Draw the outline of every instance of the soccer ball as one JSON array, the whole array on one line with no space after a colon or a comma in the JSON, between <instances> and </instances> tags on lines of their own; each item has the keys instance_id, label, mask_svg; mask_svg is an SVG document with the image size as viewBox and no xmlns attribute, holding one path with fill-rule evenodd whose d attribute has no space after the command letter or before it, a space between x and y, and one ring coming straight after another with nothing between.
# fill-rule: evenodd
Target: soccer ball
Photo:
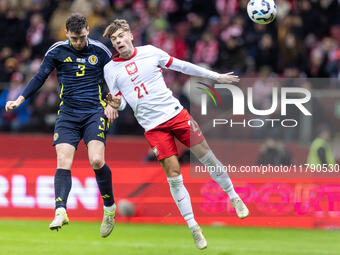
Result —
<instances>
[{"instance_id":1,"label":"soccer ball","mask_svg":"<svg viewBox=\"0 0 340 255\"><path fill-rule=\"evenodd\" d=\"M118 212L120 216L125 217L133 217L135 214L135 205L127 199L120 199L118 203Z\"/></svg>"},{"instance_id":2,"label":"soccer ball","mask_svg":"<svg viewBox=\"0 0 340 255\"><path fill-rule=\"evenodd\" d=\"M275 0L250 0L247 6L247 9L248 15L253 22L260 24L268 24L272 22L275 18L277 14L277 7L274 1Z\"/></svg>"}]
</instances>

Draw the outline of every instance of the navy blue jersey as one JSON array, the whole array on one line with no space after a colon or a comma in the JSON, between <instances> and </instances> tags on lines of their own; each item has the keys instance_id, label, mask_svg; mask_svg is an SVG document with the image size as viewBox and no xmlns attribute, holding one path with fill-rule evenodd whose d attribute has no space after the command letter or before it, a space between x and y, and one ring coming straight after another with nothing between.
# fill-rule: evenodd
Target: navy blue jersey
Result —
<instances>
[{"instance_id":1,"label":"navy blue jersey","mask_svg":"<svg viewBox=\"0 0 340 255\"><path fill-rule=\"evenodd\" d=\"M108 48L98 41L89 38L86 46L80 51L75 50L68 40L58 42L52 45L48 50L37 74L34 76L25 89L22 95L26 98L30 96L41 87L50 73L56 68L60 91L61 102L60 107L60 111L79 112L94 112L106 105L103 99L103 66L111 60L112 55Z\"/></svg>"}]
</instances>

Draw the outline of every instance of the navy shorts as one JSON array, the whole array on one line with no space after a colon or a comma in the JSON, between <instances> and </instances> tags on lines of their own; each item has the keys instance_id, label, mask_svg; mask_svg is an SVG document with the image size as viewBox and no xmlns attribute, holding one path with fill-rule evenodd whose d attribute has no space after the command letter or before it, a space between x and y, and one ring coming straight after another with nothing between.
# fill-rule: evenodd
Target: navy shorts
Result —
<instances>
[{"instance_id":1,"label":"navy shorts","mask_svg":"<svg viewBox=\"0 0 340 255\"><path fill-rule=\"evenodd\" d=\"M104 110L93 113L78 113L60 112L56 120L53 139L53 146L61 143L65 143L73 145L76 149L81 139L83 139L86 145L92 140L97 140L101 141L105 144L106 139L106 135L109 127L109 123L104 113Z\"/></svg>"}]
</instances>

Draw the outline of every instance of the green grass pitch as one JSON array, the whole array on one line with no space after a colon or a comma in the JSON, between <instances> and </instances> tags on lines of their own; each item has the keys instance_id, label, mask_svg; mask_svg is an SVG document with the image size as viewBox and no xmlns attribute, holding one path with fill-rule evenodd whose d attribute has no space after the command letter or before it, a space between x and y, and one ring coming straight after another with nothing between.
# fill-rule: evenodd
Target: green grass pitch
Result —
<instances>
[{"instance_id":1,"label":"green grass pitch","mask_svg":"<svg viewBox=\"0 0 340 255\"><path fill-rule=\"evenodd\" d=\"M108 254L131 255L139 254L154 255L173 254L177 255L188 254L240 255L309 255L340 254L340 231L288 229L255 228L235 227L222 227L202 226L203 230L208 242L208 249L201 251L196 249L189 231L185 226L163 225L131 224L117 224L111 235L105 239L101 238L99 234L100 222L73 222L63 227L59 232L48 230L49 221L0 220L0 255L51 255L55 254L70 255L87 255Z\"/></svg>"}]
</instances>

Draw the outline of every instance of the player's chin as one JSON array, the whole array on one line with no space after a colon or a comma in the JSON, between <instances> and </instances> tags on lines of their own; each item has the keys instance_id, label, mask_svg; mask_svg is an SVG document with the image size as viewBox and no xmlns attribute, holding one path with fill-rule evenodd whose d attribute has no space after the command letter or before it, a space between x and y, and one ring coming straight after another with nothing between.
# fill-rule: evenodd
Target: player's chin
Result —
<instances>
[{"instance_id":1,"label":"player's chin","mask_svg":"<svg viewBox=\"0 0 340 255\"><path fill-rule=\"evenodd\" d=\"M124 56L125 52L123 51L118 50L119 56Z\"/></svg>"},{"instance_id":2,"label":"player's chin","mask_svg":"<svg viewBox=\"0 0 340 255\"><path fill-rule=\"evenodd\" d=\"M85 46L86 45L81 45L79 46L74 46L75 49L79 51L83 49Z\"/></svg>"},{"instance_id":3,"label":"player's chin","mask_svg":"<svg viewBox=\"0 0 340 255\"><path fill-rule=\"evenodd\" d=\"M127 56L125 55L129 55L129 51L127 47L123 46L123 47L119 49L119 50L120 55Z\"/></svg>"}]
</instances>

